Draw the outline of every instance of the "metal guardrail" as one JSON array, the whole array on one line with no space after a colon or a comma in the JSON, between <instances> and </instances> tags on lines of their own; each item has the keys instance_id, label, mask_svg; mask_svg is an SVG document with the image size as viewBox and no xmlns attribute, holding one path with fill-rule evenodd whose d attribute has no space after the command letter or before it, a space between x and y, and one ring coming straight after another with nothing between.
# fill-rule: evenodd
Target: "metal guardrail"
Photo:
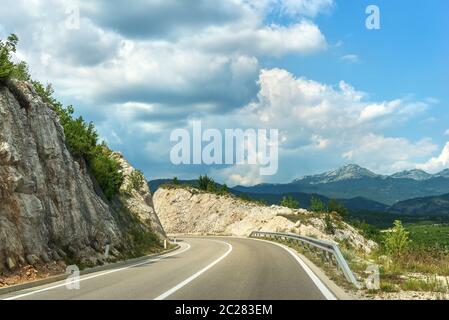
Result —
<instances>
[{"instance_id":1,"label":"metal guardrail","mask_svg":"<svg viewBox=\"0 0 449 320\"><path fill-rule=\"evenodd\" d=\"M347 280L353 284L357 287L359 287L359 284L357 280L346 261L341 252L338 245L332 242L299 235L288 233L267 232L259 231L253 231L250 236L256 238L271 238L285 240L290 240L297 241L306 246L311 246L322 250L326 253L333 255L335 258L337 265L341 270L345 276Z\"/></svg>"}]
</instances>

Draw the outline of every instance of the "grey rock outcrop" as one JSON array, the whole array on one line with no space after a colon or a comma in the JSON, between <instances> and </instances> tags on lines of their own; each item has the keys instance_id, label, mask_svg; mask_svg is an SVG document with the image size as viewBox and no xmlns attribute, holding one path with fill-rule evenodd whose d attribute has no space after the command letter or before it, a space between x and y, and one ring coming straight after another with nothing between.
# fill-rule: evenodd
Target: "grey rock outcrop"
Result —
<instances>
[{"instance_id":1,"label":"grey rock outcrop","mask_svg":"<svg viewBox=\"0 0 449 320\"><path fill-rule=\"evenodd\" d=\"M139 228L156 232L161 238L166 236L154 211L149 190L142 190L135 194L129 195L122 204L119 198L111 202L107 201L93 181L83 160L75 160L66 147L64 132L56 113L41 101L31 85L25 82L14 82L14 91L0 84L0 272L16 268L21 261L36 262L40 260L49 261L57 257L64 257L68 252L87 259L101 255L90 245L94 242L101 246L109 242L119 251L125 251L128 245L125 241L130 213L128 209L138 207L140 222ZM131 167L122 157L124 176Z\"/></svg>"}]
</instances>

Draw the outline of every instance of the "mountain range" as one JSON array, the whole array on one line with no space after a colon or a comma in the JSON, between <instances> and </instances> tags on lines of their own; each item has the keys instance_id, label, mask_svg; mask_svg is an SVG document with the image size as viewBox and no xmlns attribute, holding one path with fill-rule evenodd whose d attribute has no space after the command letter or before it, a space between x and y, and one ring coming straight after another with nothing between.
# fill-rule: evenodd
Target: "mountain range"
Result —
<instances>
[{"instance_id":1,"label":"mountain range","mask_svg":"<svg viewBox=\"0 0 449 320\"><path fill-rule=\"evenodd\" d=\"M389 206L401 201L421 197L436 196L449 193L449 170L447 169L436 174L430 174L420 170L413 170L396 173L392 175L380 175L354 164L350 164L335 170L315 175L305 176L294 180L290 183L282 184L261 184L253 186L235 186L234 190L247 193L280 194L302 192L302 193L319 194L330 198L345 199L349 199L361 197Z\"/></svg>"},{"instance_id":2,"label":"mountain range","mask_svg":"<svg viewBox=\"0 0 449 320\"><path fill-rule=\"evenodd\" d=\"M301 177L285 184L260 184L252 186L237 186L228 190L237 195L245 194L252 199L263 200L270 204L278 204L284 196L289 195L295 198L304 207L310 207L311 197L317 197L326 203L332 198L337 199L353 212L359 212L364 211L389 213L397 215L426 216L449 216L449 168L436 174L431 174L419 169L399 172L391 175L380 175L354 164L350 164L329 172ZM149 182L153 192L162 184L170 182L170 179L160 179ZM179 182L197 186L197 180L186 180Z\"/></svg>"},{"instance_id":3,"label":"mountain range","mask_svg":"<svg viewBox=\"0 0 449 320\"><path fill-rule=\"evenodd\" d=\"M441 216L445 215L449 216L449 194L443 194L445 195L427 197L417 198L403 201L397 203L390 207L388 211L392 213L408 215L437 215Z\"/></svg>"}]
</instances>

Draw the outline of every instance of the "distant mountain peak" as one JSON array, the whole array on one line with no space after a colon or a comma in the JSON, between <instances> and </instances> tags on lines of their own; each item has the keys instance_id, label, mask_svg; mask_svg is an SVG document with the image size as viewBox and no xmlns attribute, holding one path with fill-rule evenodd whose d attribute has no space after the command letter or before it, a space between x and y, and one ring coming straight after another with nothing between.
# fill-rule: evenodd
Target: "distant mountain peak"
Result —
<instances>
[{"instance_id":1,"label":"distant mountain peak","mask_svg":"<svg viewBox=\"0 0 449 320\"><path fill-rule=\"evenodd\" d=\"M444 177L449 178L449 169L446 169L436 174L435 176L442 177Z\"/></svg>"},{"instance_id":2,"label":"distant mountain peak","mask_svg":"<svg viewBox=\"0 0 449 320\"><path fill-rule=\"evenodd\" d=\"M366 177L376 177L380 176L371 171L356 164L350 164L343 166L338 169L320 174L317 175L305 176L295 180L294 182L306 181L312 184L321 184L340 181L347 180L356 179L360 179Z\"/></svg>"},{"instance_id":3,"label":"distant mountain peak","mask_svg":"<svg viewBox=\"0 0 449 320\"><path fill-rule=\"evenodd\" d=\"M393 178L400 179L411 179L420 181L425 180L431 179L433 176L423 170L419 169L415 169L411 170L408 170L396 173L390 176Z\"/></svg>"}]
</instances>

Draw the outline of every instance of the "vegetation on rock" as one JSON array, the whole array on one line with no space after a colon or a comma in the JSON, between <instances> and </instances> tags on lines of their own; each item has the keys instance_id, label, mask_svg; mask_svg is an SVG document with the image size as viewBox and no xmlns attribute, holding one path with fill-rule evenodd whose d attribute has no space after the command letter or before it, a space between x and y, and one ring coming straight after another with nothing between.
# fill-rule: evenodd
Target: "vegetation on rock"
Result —
<instances>
[{"instance_id":1,"label":"vegetation on rock","mask_svg":"<svg viewBox=\"0 0 449 320\"><path fill-rule=\"evenodd\" d=\"M16 47L19 41L18 37L13 34L8 37L6 41L0 41L0 81L6 83L11 80L30 81L34 87L36 92L46 104L58 114L62 127L63 127L67 145L72 155L78 159L84 159L87 163L91 173L108 199L112 199L118 192L123 180L123 176L120 171L120 167L117 161L111 157L112 152L104 142L100 143L98 135L92 122L88 123L81 116L77 117L74 116L74 108L71 106L64 107L53 95L54 91L50 84L45 86L39 82L31 79L26 62L13 63L12 58L12 54L16 52Z\"/></svg>"},{"instance_id":2,"label":"vegetation on rock","mask_svg":"<svg viewBox=\"0 0 449 320\"><path fill-rule=\"evenodd\" d=\"M283 197L280 203L280 205L288 208L294 209L298 209L300 205L299 203L296 199L291 196L286 196L284 197Z\"/></svg>"},{"instance_id":3,"label":"vegetation on rock","mask_svg":"<svg viewBox=\"0 0 449 320\"><path fill-rule=\"evenodd\" d=\"M312 197L311 202L311 208L310 206L311 211L316 212L326 212L327 210L326 206L325 205L320 199L316 197Z\"/></svg>"}]
</instances>

